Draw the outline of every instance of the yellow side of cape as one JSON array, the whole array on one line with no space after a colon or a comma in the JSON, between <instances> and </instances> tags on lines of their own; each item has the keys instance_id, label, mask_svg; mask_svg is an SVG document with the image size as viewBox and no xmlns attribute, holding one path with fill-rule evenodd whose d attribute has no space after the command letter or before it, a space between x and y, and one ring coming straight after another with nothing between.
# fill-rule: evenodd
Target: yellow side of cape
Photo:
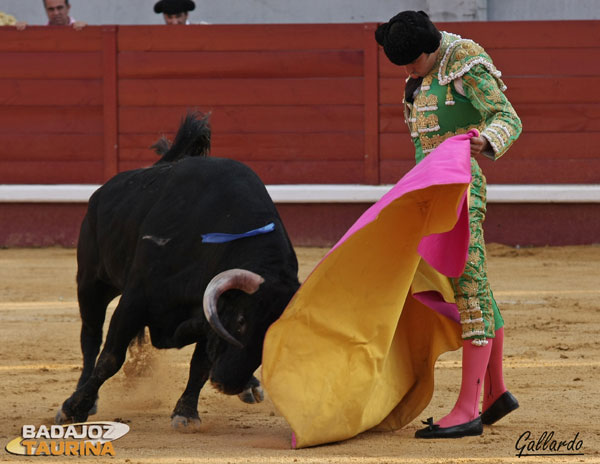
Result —
<instances>
[{"instance_id":1,"label":"yellow side of cape","mask_svg":"<svg viewBox=\"0 0 600 464\"><path fill-rule=\"evenodd\" d=\"M412 421L429 403L433 390L433 369L435 361L441 353L460 348L460 325L426 307L411 296L411 285L418 291L437 290L452 302L452 293L447 279L422 262L416 248L424 236L451 230L457 222L456 210L469 184L433 185L411 192L397 199L383 210L375 220L355 233L328 254L307 279L290 303L281 318L272 325L266 336L263 356L262 381L272 401L290 425L296 436L297 448L347 439L371 428L396 429Z\"/></svg>"}]
</instances>

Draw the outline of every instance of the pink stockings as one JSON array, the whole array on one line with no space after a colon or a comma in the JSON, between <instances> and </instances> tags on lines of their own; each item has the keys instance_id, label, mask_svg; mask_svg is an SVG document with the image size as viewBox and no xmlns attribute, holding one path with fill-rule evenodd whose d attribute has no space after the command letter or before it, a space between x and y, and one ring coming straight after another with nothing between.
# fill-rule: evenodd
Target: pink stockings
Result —
<instances>
[{"instance_id":1,"label":"pink stockings","mask_svg":"<svg viewBox=\"0 0 600 464\"><path fill-rule=\"evenodd\" d=\"M503 336L503 328L496 331L494 339L488 339L488 344L483 346L472 345L471 340L463 340L462 371L462 378L460 391L458 399L454 407L450 413L437 422L443 428L457 425L472 421L479 415L479 402L481 395L482 384L485 380L483 407L484 412L506 389L503 379L502 368Z\"/></svg>"},{"instance_id":2,"label":"pink stockings","mask_svg":"<svg viewBox=\"0 0 600 464\"><path fill-rule=\"evenodd\" d=\"M492 347L485 376L483 403L482 411L486 411L491 404L507 390L504 383L503 372L503 351L504 329L495 330L495 338L488 341L492 344Z\"/></svg>"}]
</instances>

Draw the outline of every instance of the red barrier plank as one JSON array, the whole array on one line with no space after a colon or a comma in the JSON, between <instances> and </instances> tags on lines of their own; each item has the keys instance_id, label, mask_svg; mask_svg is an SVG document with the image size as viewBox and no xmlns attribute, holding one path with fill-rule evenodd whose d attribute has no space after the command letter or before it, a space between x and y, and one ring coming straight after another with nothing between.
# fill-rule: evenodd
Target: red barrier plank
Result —
<instances>
[{"instance_id":1,"label":"red barrier plank","mask_svg":"<svg viewBox=\"0 0 600 464\"><path fill-rule=\"evenodd\" d=\"M600 228L600 217L597 204L505 204L489 203L485 226L486 243L495 242L513 245L549 246L588 244L596 242ZM10 247L55 246L76 247L81 221L86 211L86 204L0 204L0 217L6 219L0 231L0 246ZM277 207L294 246L332 246L367 208L370 204L278 204Z\"/></svg>"},{"instance_id":2,"label":"red barrier plank","mask_svg":"<svg viewBox=\"0 0 600 464\"><path fill-rule=\"evenodd\" d=\"M102 176L102 163L95 161L85 161L83 162L73 161L0 161L0 183L9 184L50 184L73 183L100 183L103 181Z\"/></svg>"},{"instance_id":3,"label":"red barrier plank","mask_svg":"<svg viewBox=\"0 0 600 464\"><path fill-rule=\"evenodd\" d=\"M12 78L27 79L100 79L102 75L101 56L98 52L70 52L66 53L44 52L2 52L2 69L0 73L0 77L4 79Z\"/></svg>"},{"instance_id":4,"label":"red barrier plank","mask_svg":"<svg viewBox=\"0 0 600 464\"><path fill-rule=\"evenodd\" d=\"M304 134L292 133L262 134L247 133L243 134L225 133L213 133L211 142L212 146L211 153L214 156L228 157L236 159L249 159L259 161L318 160L363 160L363 133L312 133ZM120 156L121 161L136 161L153 162L158 159L156 155L149 147L157 140L157 136L153 134L132 134L119 136ZM168 133L166 137L173 141L175 133Z\"/></svg>"},{"instance_id":5,"label":"red barrier plank","mask_svg":"<svg viewBox=\"0 0 600 464\"><path fill-rule=\"evenodd\" d=\"M393 133L408 133L408 132L404 118L403 107L399 105L380 105L380 134Z\"/></svg>"},{"instance_id":6,"label":"red barrier plank","mask_svg":"<svg viewBox=\"0 0 600 464\"><path fill-rule=\"evenodd\" d=\"M0 52L8 51L25 52L36 52L47 51L51 52L92 51L96 51L100 49L101 43L102 26L89 26L79 31L69 27L55 26L29 26L23 31L19 31L12 27L4 27L0 28Z\"/></svg>"},{"instance_id":7,"label":"red barrier plank","mask_svg":"<svg viewBox=\"0 0 600 464\"><path fill-rule=\"evenodd\" d=\"M292 161L280 162L262 161L240 160L252 168L266 184L281 184L332 183L336 184L351 183L364 183L363 161ZM153 163L139 161L124 161L119 164L119 170L121 171L145 167Z\"/></svg>"},{"instance_id":8,"label":"red barrier plank","mask_svg":"<svg viewBox=\"0 0 600 464\"><path fill-rule=\"evenodd\" d=\"M380 98L379 102L383 105L392 104L402 104L404 94L405 80L404 78L380 78L379 80Z\"/></svg>"},{"instance_id":9,"label":"red barrier plank","mask_svg":"<svg viewBox=\"0 0 600 464\"><path fill-rule=\"evenodd\" d=\"M541 161L521 158L516 155L495 161L482 160L480 164L490 184L496 183L553 184L567 184L572 183L595 184L600 183L600 159L571 159L567 158Z\"/></svg>"},{"instance_id":10,"label":"red barrier plank","mask_svg":"<svg viewBox=\"0 0 600 464\"><path fill-rule=\"evenodd\" d=\"M414 162L415 154L415 149L408 131L401 133L390 133L380 134L380 161L395 160L406 160Z\"/></svg>"},{"instance_id":11,"label":"red barrier plank","mask_svg":"<svg viewBox=\"0 0 600 464\"><path fill-rule=\"evenodd\" d=\"M537 132L562 132L566 133L577 132L595 132L600 131L600 105L596 104L577 104L514 104L515 108L519 115L523 123L525 130Z\"/></svg>"},{"instance_id":12,"label":"red barrier plank","mask_svg":"<svg viewBox=\"0 0 600 464\"><path fill-rule=\"evenodd\" d=\"M119 53L119 78L274 78L286 77L290 78L311 77L363 77L363 50L321 50L299 51L264 50L258 51L189 52L174 51L154 52L130 52L126 51Z\"/></svg>"},{"instance_id":13,"label":"red barrier plank","mask_svg":"<svg viewBox=\"0 0 600 464\"><path fill-rule=\"evenodd\" d=\"M102 108L93 106L83 107L21 107L1 106L0 111L0 134L22 135L27 136L38 133L101 134L103 130L102 113Z\"/></svg>"},{"instance_id":14,"label":"red barrier plank","mask_svg":"<svg viewBox=\"0 0 600 464\"><path fill-rule=\"evenodd\" d=\"M482 160L480 164L487 179L488 184L568 184L572 183L591 184L600 183L600 159L575 159L549 160L542 162L535 160L515 159L514 155L512 159L506 158L495 162ZM399 160L381 160L382 183L394 183L414 166L414 161L411 166L410 161Z\"/></svg>"},{"instance_id":15,"label":"red barrier plank","mask_svg":"<svg viewBox=\"0 0 600 464\"><path fill-rule=\"evenodd\" d=\"M530 132L562 132L566 133L591 132L600 132L600 105L596 104L561 103L537 104L523 104L515 103L514 106L523 123L523 127ZM380 125L381 129L380 133L401 132L406 131L403 112L401 105L385 105L380 107L381 120Z\"/></svg>"},{"instance_id":16,"label":"red barrier plank","mask_svg":"<svg viewBox=\"0 0 600 464\"><path fill-rule=\"evenodd\" d=\"M265 184L294 184L317 183L337 184L354 183L365 183L364 175L363 160L360 161L330 161L314 162L300 161L296 162L292 161L287 161L284 163L260 162L248 161L247 163L261 178Z\"/></svg>"},{"instance_id":17,"label":"red barrier plank","mask_svg":"<svg viewBox=\"0 0 600 464\"><path fill-rule=\"evenodd\" d=\"M592 77L572 77L568 76L562 77L547 76L534 78L508 78L506 83L508 87L506 94L512 102L523 103L600 103L600 92L596 91L589 91L592 89L600 89L600 77L596 76Z\"/></svg>"},{"instance_id":18,"label":"red barrier plank","mask_svg":"<svg viewBox=\"0 0 600 464\"><path fill-rule=\"evenodd\" d=\"M520 50L498 49L491 48L488 50L496 65L502 72L504 77L535 76L542 74L546 76L597 76L600 72L600 48L597 42L588 44L588 46L575 49L524 49Z\"/></svg>"},{"instance_id":19,"label":"red barrier plank","mask_svg":"<svg viewBox=\"0 0 600 464\"><path fill-rule=\"evenodd\" d=\"M5 161L73 161L102 160L102 143L103 139L101 135L44 134L35 134L31 133L24 135L0 134L0 160Z\"/></svg>"},{"instance_id":20,"label":"red barrier plank","mask_svg":"<svg viewBox=\"0 0 600 464\"><path fill-rule=\"evenodd\" d=\"M573 204L502 204L494 203L488 205L485 224L485 239L487 243L494 242L510 245L549 246L596 244L600 235L600 217L598 204L591 203Z\"/></svg>"},{"instance_id":21,"label":"red barrier plank","mask_svg":"<svg viewBox=\"0 0 600 464\"><path fill-rule=\"evenodd\" d=\"M365 121L364 134L364 174L365 182L371 184L379 184L379 178L379 94L378 61L378 44L372 39L377 26L373 23L365 25L363 32L365 61L364 66L364 117Z\"/></svg>"},{"instance_id":22,"label":"red barrier plank","mask_svg":"<svg viewBox=\"0 0 600 464\"><path fill-rule=\"evenodd\" d=\"M103 142L104 151L103 180L108 180L118 172L118 161L119 157L118 138L118 88L117 65L117 42L116 27L108 28L103 29L102 43L103 73L104 77L103 82L103 133L104 137Z\"/></svg>"},{"instance_id":23,"label":"red barrier plank","mask_svg":"<svg viewBox=\"0 0 600 464\"><path fill-rule=\"evenodd\" d=\"M481 22L440 22L436 24L439 29L454 33L478 42L488 48L518 49L527 48L545 48L550 49L587 47L591 44L598 44L598 21L483 21Z\"/></svg>"},{"instance_id":24,"label":"red barrier plank","mask_svg":"<svg viewBox=\"0 0 600 464\"><path fill-rule=\"evenodd\" d=\"M169 28L162 26L119 26L118 51L202 51L207 50L218 51L271 50L312 50L335 49L339 50L362 49L362 24L253 24L249 25L196 25L183 28Z\"/></svg>"},{"instance_id":25,"label":"red barrier plank","mask_svg":"<svg viewBox=\"0 0 600 464\"><path fill-rule=\"evenodd\" d=\"M4 218L0 231L0 246L7 247L38 247L53 246L76 247L81 222L85 214L87 206L86 204L28 203L0 203L0 217Z\"/></svg>"},{"instance_id":26,"label":"red barrier plank","mask_svg":"<svg viewBox=\"0 0 600 464\"><path fill-rule=\"evenodd\" d=\"M597 76L600 72L600 47L588 48L572 49L563 49L559 48L551 49L501 49L485 48L504 77L537 76ZM393 77L405 79L404 67L394 65L387 59L380 48L380 76L387 78Z\"/></svg>"},{"instance_id":27,"label":"red barrier plank","mask_svg":"<svg viewBox=\"0 0 600 464\"><path fill-rule=\"evenodd\" d=\"M413 158L412 160L381 160L380 165L380 182L383 184L396 184L401 178L403 176L415 166L415 162Z\"/></svg>"},{"instance_id":28,"label":"red barrier plank","mask_svg":"<svg viewBox=\"0 0 600 464\"><path fill-rule=\"evenodd\" d=\"M371 205L362 203L356 204L307 203L303 204L278 204L277 208L286 227L293 246L333 246L365 211Z\"/></svg>"},{"instance_id":29,"label":"red barrier plank","mask_svg":"<svg viewBox=\"0 0 600 464\"><path fill-rule=\"evenodd\" d=\"M186 105L195 106L204 105L312 105L316 104L329 105L359 105L363 103L363 80L358 78L322 78L318 79L147 79L139 80L121 79L119 83L119 105L124 106L181 106Z\"/></svg>"},{"instance_id":30,"label":"red barrier plank","mask_svg":"<svg viewBox=\"0 0 600 464\"><path fill-rule=\"evenodd\" d=\"M597 159L600 145L600 132L591 132L580 134L564 134L560 132L533 132L525 131L502 159L511 158L544 161L576 158L577 159ZM408 133L387 133L381 135L381 160L414 159L414 147Z\"/></svg>"},{"instance_id":31,"label":"red barrier plank","mask_svg":"<svg viewBox=\"0 0 600 464\"><path fill-rule=\"evenodd\" d=\"M511 102L526 103L600 103L600 92L590 91L590 89L600 89L600 77L565 77L540 76L528 78L520 78L516 77L507 79L506 83L509 89L505 92ZM381 78L380 82L381 96L380 103L385 104L400 104L403 97L404 79Z\"/></svg>"},{"instance_id":32,"label":"red barrier plank","mask_svg":"<svg viewBox=\"0 0 600 464\"><path fill-rule=\"evenodd\" d=\"M306 133L311 132L351 132L363 130L363 106L322 105L324 106L288 106L274 107L254 106L226 107L218 106L197 108L203 112L212 112L212 122L213 130L220 132L259 132L263 133L286 132ZM181 119L189 108L183 107L163 107L159 108L133 107L121 107L119 111L120 134L133 133L152 133L171 132L177 128Z\"/></svg>"},{"instance_id":33,"label":"red barrier plank","mask_svg":"<svg viewBox=\"0 0 600 464\"><path fill-rule=\"evenodd\" d=\"M96 106L102 104L102 80L92 80L66 79L56 80L2 79L0 83L0 105L27 106Z\"/></svg>"}]
</instances>

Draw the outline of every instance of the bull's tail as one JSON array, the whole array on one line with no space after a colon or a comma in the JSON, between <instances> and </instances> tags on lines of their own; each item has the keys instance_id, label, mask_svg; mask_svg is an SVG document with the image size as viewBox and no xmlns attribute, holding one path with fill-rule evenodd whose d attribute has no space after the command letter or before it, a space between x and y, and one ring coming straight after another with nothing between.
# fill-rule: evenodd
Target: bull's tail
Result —
<instances>
[{"instance_id":1,"label":"bull's tail","mask_svg":"<svg viewBox=\"0 0 600 464\"><path fill-rule=\"evenodd\" d=\"M180 126L173 143L164 137L161 137L151 148L155 150L162 158L157 163L173 162L187 157L202 156L207 156L210 150L211 136L211 131L209 121L210 114L204 115L198 112L191 112L186 115Z\"/></svg>"}]
</instances>

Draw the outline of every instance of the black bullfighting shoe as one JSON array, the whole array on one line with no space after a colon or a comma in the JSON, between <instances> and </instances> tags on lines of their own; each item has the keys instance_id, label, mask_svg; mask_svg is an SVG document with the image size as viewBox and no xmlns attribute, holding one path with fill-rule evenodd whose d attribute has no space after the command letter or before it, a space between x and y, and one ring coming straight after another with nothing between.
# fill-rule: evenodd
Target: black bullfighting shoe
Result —
<instances>
[{"instance_id":1,"label":"black bullfighting shoe","mask_svg":"<svg viewBox=\"0 0 600 464\"><path fill-rule=\"evenodd\" d=\"M433 418L429 417L427 421L423 421L424 424L428 424L428 426L415 432L415 438L422 438L432 439L441 438L459 438L467 436L477 436L483 434L483 426L481 416L478 416L477 418L469 422L449 427L441 427L438 425L433 423Z\"/></svg>"},{"instance_id":2,"label":"black bullfighting shoe","mask_svg":"<svg viewBox=\"0 0 600 464\"><path fill-rule=\"evenodd\" d=\"M508 391L506 391L486 410L481 414L482 424L489 425L493 424L505 416L519 407L519 404L516 398Z\"/></svg>"}]
</instances>

